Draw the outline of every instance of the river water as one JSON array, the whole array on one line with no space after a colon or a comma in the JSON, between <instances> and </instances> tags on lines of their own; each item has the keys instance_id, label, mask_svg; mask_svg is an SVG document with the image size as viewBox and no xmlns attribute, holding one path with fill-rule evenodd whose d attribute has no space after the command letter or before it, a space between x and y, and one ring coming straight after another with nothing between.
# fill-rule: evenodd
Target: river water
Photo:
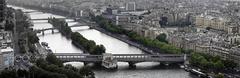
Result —
<instances>
[{"instance_id":1,"label":"river water","mask_svg":"<svg viewBox=\"0 0 240 78\"><path fill-rule=\"evenodd\" d=\"M117 64L119 65L118 71L114 71L110 72L105 70L94 70L95 73L97 78L195 78L190 73L186 72L182 69L166 67L163 68L159 66L159 63L153 62L136 63L137 68L135 69L129 69L128 67L128 63L121 62ZM143 52L139 49L135 47L129 45L119 40L109 36L94 29L89 29L89 27L87 26L84 26L80 27L72 28L73 32L78 32L84 36L86 38L90 40L94 40L97 44L101 44L105 46L106 47L106 51L107 53L120 54L142 54ZM45 35L39 34L38 35L40 39L40 42L45 42L49 43L49 45L53 52L58 53L82 53L82 50L77 48L73 45L71 44L71 40L63 36L56 30L55 29L55 33L52 33L52 31L45 31ZM65 18L65 17L48 13L38 12L29 13L29 14L32 19L38 19L52 17L61 18ZM37 29L50 28L53 26L51 24L47 23L47 20L35 20L37 21L32 21L34 24L33 29ZM16 9L21 9L25 12L36 11L36 10L27 9L19 7L14 6L10 6L15 8ZM78 67L82 67L84 63L75 62L71 62L66 64L71 64ZM71 19L67 19L68 23L70 26L76 24L78 24L78 22L73 22L73 20Z\"/></svg>"}]
</instances>

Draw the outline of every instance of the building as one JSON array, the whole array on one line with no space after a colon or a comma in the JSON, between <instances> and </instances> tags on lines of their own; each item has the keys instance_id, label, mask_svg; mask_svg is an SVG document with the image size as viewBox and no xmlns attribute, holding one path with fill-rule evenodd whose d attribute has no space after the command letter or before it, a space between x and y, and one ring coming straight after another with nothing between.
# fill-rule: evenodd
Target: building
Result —
<instances>
[{"instance_id":1,"label":"building","mask_svg":"<svg viewBox=\"0 0 240 78\"><path fill-rule=\"evenodd\" d=\"M239 27L235 25L233 26L234 25L228 27L228 34L235 34L239 33Z\"/></svg>"},{"instance_id":2,"label":"building","mask_svg":"<svg viewBox=\"0 0 240 78\"><path fill-rule=\"evenodd\" d=\"M228 35L228 40L230 44L239 44L240 42L240 35L235 34L232 34Z\"/></svg>"},{"instance_id":3,"label":"building","mask_svg":"<svg viewBox=\"0 0 240 78\"><path fill-rule=\"evenodd\" d=\"M12 44L12 32L8 31L0 31L0 70L6 68L8 68L14 65L14 51L12 47L13 47Z\"/></svg>"},{"instance_id":4,"label":"building","mask_svg":"<svg viewBox=\"0 0 240 78\"><path fill-rule=\"evenodd\" d=\"M113 13L112 12L112 8L107 8L106 11L106 13L112 15Z\"/></svg>"},{"instance_id":5,"label":"building","mask_svg":"<svg viewBox=\"0 0 240 78\"><path fill-rule=\"evenodd\" d=\"M204 14L196 16L195 25L198 27L205 28L209 27L214 29L221 30L228 32L228 26L229 28L228 24L227 26L228 20L220 17L215 17L208 15L202 15Z\"/></svg>"},{"instance_id":6,"label":"building","mask_svg":"<svg viewBox=\"0 0 240 78\"><path fill-rule=\"evenodd\" d=\"M14 53L12 48L10 47L6 47L8 48L1 48L0 53L0 70L3 69L8 68L14 66Z\"/></svg>"},{"instance_id":7,"label":"building","mask_svg":"<svg viewBox=\"0 0 240 78\"><path fill-rule=\"evenodd\" d=\"M136 11L136 3L134 2L130 2L126 4L126 10L129 11Z\"/></svg>"},{"instance_id":8,"label":"building","mask_svg":"<svg viewBox=\"0 0 240 78\"><path fill-rule=\"evenodd\" d=\"M230 52L229 58L235 62L235 63L239 63L237 64L240 65L240 48L236 47L235 47L231 49Z\"/></svg>"},{"instance_id":9,"label":"building","mask_svg":"<svg viewBox=\"0 0 240 78\"><path fill-rule=\"evenodd\" d=\"M0 3L0 21L3 21L4 19L5 11L6 7L6 3L5 0L1 0Z\"/></svg>"},{"instance_id":10,"label":"building","mask_svg":"<svg viewBox=\"0 0 240 78\"><path fill-rule=\"evenodd\" d=\"M110 15L114 14L112 15L114 15L118 14L118 10L113 8L106 8L106 13Z\"/></svg>"},{"instance_id":11,"label":"building","mask_svg":"<svg viewBox=\"0 0 240 78\"><path fill-rule=\"evenodd\" d=\"M6 15L6 10L5 12L6 8L6 4L5 0L0 0L0 27L3 28L4 28L5 22L4 20L7 18L5 17Z\"/></svg>"}]
</instances>

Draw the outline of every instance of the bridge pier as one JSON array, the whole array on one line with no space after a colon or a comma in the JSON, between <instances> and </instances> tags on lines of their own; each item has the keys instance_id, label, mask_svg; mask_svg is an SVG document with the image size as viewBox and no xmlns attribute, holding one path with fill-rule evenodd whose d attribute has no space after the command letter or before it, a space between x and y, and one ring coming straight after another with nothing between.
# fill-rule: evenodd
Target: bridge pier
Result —
<instances>
[{"instance_id":1,"label":"bridge pier","mask_svg":"<svg viewBox=\"0 0 240 78\"><path fill-rule=\"evenodd\" d=\"M44 30L42 30L42 35L45 35Z\"/></svg>"},{"instance_id":2,"label":"bridge pier","mask_svg":"<svg viewBox=\"0 0 240 78\"><path fill-rule=\"evenodd\" d=\"M89 64L87 62L83 62L85 67L86 66Z\"/></svg>"},{"instance_id":3,"label":"bridge pier","mask_svg":"<svg viewBox=\"0 0 240 78\"><path fill-rule=\"evenodd\" d=\"M162 66L165 67L165 66L169 66L173 63L167 62L159 62L159 66L162 67Z\"/></svg>"},{"instance_id":4,"label":"bridge pier","mask_svg":"<svg viewBox=\"0 0 240 78\"><path fill-rule=\"evenodd\" d=\"M52 29L52 34L54 34L54 29Z\"/></svg>"},{"instance_id":5,"label":"bridge pier","mask_svg":"<svg viewBox=\"0 0 240 78\"><path fill-rule=\"evenodd\" d=\"M129 66L129 68L136 68L136 64L135 66L136 63L132 62L128 62Z\"/></svg>"}]
</instances>

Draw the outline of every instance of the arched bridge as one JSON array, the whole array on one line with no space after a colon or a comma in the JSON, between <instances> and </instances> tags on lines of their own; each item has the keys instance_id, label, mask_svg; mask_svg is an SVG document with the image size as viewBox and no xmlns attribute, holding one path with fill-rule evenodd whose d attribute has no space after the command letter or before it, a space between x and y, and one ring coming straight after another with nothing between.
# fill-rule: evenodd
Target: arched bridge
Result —
<instances>
[{"instance_id":1,"label":"arched bridge","mask_svg":"<svg viewBox=\"0 0 240 78\"><path fill-rule=\"evenodd\" d=\"M143 62L160 62L177 63L181 63L185 62L187 56L184 54L164 54L158 55L142 54L112 54L113 59L114 59L118 62L130 62L134 63ZM105 56L101 55L93 55L77 53L55 53L56 57L61 60L65 62L89 62L87 63L101 62L103 61L103 57Z\"/></svg>"},{"instance_id":2,"label":"arched bridge","mask_svg":"<svg viewBox=\"0 0 240 78\"><path fill-rule=\"evenodd\" d=\"M44 31L46 31L51 30L53 34L55 32L53 31L57 28L44 28L46 29L41 29L35 30L35 32L40 33L42 33L44 36ZM81 24L82 25L78 24L76 25L69 26L70 28L74 27L78 27L87 26L89 25Z\"/></svg>"}]
</instances>

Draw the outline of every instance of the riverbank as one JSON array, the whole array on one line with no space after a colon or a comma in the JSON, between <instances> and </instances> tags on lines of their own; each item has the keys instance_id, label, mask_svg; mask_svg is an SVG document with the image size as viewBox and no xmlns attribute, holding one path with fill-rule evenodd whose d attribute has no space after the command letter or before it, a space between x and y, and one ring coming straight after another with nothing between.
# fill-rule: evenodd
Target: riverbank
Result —
<instances>
[{"instance_id":1,"label":"riverbank","mask_svg":"<svg viewBox=\"0 0 240 78\"><path fill-rule=\"evenodd\" d=\"M151 39L147 37L142 36L135 32L131 30L127 30L118 25L113 24L113 21L110 19L108 19L102 16L90 16L92 21L96 22L99 26L97 27L100 27L105 30L113 34L120 35L121 35L131 41L135 43L141 44L144 48L149 49L155 53L164 54L181 54L184 52L181 49L171 45L164 42L162 42L156 39Z\"/></svg>"},{"instance_id":2,"label":"riverbank","mask_svg":"<svg viewBox=\"0 0 240 78\"><path fill-rule=\"evenodd\" d=\"M131 41L129 38L123 35L119 34L115 34L108 31L100 27L96 24L93 25L91 24L93 23L86 22L90 20L78 19L80 20L76 20L77 22L84 23L90 25L92 25L90 28L96 29L97 30L107 35L117 39L126 43L130 45L140 49L146 53L149 54L155 54L153 51L145 47L144 46L144 45Z\"/></svg>"},{"instance_id":3,"label":"riverbank","mask_svg":"<svg viewBox=\"0 0 240 78\"><path fill-rule=\"evenodd\" d=\"M80 49L86 50L84 52L88 51L86 52L93 55L103 55L101 54L105 53L105 47L102 45L97 45L94 41L90 40L89 40L81 35L81 34L77 32L73 32L69 26L65 19L64 20L60 19L57 19L53 17L54 18L50 18L49 17L48 22L53 25L53 27L58 29L62 35L66 36L66 37L71 39L72 40L72 44L73 44Z\"/></svg>"}]
</instances>

